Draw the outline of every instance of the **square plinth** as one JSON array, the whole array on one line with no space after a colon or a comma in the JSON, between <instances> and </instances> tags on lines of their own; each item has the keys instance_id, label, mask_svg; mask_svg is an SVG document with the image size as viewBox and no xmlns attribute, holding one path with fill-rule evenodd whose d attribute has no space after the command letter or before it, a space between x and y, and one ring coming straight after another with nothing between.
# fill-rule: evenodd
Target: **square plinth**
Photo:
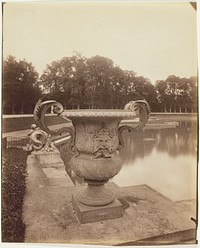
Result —
<instances>
[{"instance_id":1,"label":"square plinth","mask_svg":"<svg viewBox=\"0 0 200 248\"><path fill-rule=\"evenodd\" d=\"M93 207L91 206L87 206L81 203L77 200L75 196L72 197L72 202L73 208L81 224L95 222L103 220L119 218L123 216L123 205L117 200L116 200L109 204L104 206Z\"/></svg>"}]
</instances>

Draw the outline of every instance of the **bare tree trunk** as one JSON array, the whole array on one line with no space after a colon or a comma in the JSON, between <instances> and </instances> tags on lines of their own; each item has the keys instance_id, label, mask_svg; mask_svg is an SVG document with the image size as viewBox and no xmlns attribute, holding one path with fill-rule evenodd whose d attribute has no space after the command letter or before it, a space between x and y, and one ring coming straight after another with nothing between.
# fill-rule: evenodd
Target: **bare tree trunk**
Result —
<instances>
[{"instance_id":1,"label":"bare tree trunk","mask_svg":"<svg viewBox=\"0 0 200 248\"><path fill-rule=\"evenodd\" d=\"M174 107L174 113L176 113L176 104Z\"/></svg>"},{"instance_id":2,"label":"bare tree trunk","mask_svg":"<svg viewBox=\"0 0 200 248\"><path fill-rule=\"evenodd\" d=\"M179 106L179 113L181 113L181 106Z\"/></svg>"},{"instance_id":3,"label":"bare tree trunk","mask_svg":"<svg viewBox=\"0 0 200 248\"><path fill-rule=\"evenodd\" d=\"M187 113L187 107L185 105L185 113Z\"/></svg>"},{"instance_id":4,"label":"bare tree trunk","mask_svg":"<svg viewBox=\"0 0 200 248\"><path fill-rule=\"evenodd\" d=\"M171 114L172 110L172 105L170 103L170 107L169 111Z\"/></svg>"},{"instance_id":5,"label":"bare tree trunk","mask_svg":"<svg viewBox=\"0 0 200 248\"><path fill-rule=\"evenodd\" d=\"M20 113L20 114L24 114L24 103L22 102Z\"/></svg>"},{"instance_id":6,"label":"bare tree trunk","mask_svg":"<svg viewBox=\"0 0 200 248\"><path fill-rule=\"evenodd\" d=\"M164 106L164 112L167 112L166 107L166 103Z\"/></svg>"}]
</instances>

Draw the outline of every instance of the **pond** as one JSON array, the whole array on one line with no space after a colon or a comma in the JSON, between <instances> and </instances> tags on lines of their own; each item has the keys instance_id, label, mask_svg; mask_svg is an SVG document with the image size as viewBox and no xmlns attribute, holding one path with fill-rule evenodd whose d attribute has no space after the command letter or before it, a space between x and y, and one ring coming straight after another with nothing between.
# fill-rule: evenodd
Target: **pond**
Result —
<instances>
[{"instance_id":1,"label":"pond","mask_svg":"<svg viewBox=\"0 0 200 248\"><path fill-rule=\"evenodd\" d=\"M126 131L123 132L123 138L125 143L125 147L120 153L123 163L121 171L112 179L110 181L115 183L120 187L146 184L160 193L174 201L196 199L197 169L197 127L195 122L178 122L175 127L160 126L160 128L156 127L156 129L152 124L147 130L129 133ZM70 170L68 166L69 156L65 156L64 161L65 159L66 170L74 183L79 184L83 184L83 179L76 177Z\"/></svg>"},{"instance_id":2,"label":"pond","mask_svg":"<svg viewBox=\"0 0 200 248\"><path fill-rule=\"evenodd\" d=\"M120 155L123 161L123 165L121 170L118 175L111 180L121 187L135 185L146 184L172 200L181 200L194 199L196 198L197 168L197 135L194 127L194 123L186 123L180 123L177 127L173 128L155 129L148 129L144 131L140 131L133 133L129 133L124 131L123 135L125 143L125 148L121 151Z\"/></svg>"}]
</instances>

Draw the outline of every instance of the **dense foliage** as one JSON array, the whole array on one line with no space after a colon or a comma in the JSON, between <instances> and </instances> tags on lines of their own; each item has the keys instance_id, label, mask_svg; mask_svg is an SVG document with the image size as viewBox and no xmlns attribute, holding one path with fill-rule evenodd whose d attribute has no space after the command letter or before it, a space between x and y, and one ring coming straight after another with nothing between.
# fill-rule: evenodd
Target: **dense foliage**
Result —
<instances>
[{"instance_id":1,"label":"dense foliage","mask_svg":"<svg viewBox=\"0 0 200 248\"><path fill-rule=\"evenodd\" d=\"M131 71L125 71L116 66L112 60L101 56L96 56L87 59L78 54L71 57L66 57L58 61L55 61L49 64L41 77L40 84L45 90L46 92L50 93L50 97L57 100L63 104L65 108L123 108L128 101L133 100L144 99L148 101L151 107L155 109L157 103L156 92L153 85L151 84L149 80L143 77L137 77L135 73Z\"/></svg>"},{"instance_id":2,"label":"dense foliage","mask_svg":"<svg viewBox=\"0 0 200 248\"><path fill-rule=\"evenodd\" d=\"M165 80L160 80L156 81L155 86L146 78L141 76L137 76L134 71L123 70L110 59L98 55L90 58L83 57L79 53L75 53L73 56L60 59L47 65L40 78L32 65L24 60L17 62L15 58L10 56L3 62L3 109L4 113L33 113L33 108L40 96L41 92L48 93L49 97L62 103L65 109L78 108L123 108L125 104L131 100L137 100L141 99L147 101L151 107L151 111L174 112L197 112L197 77L186 78L182 78L172 75Z\"/></svg>"},{"instance_id":3,"label":"dense foliage","mask_svg":"<svg viewBox=\"0 0 200 248\"><path fill-rule=\"evenodd\" d=\"M40 88L36 85L39 76L32 64L25 61L26 60L17 61L13 56L9 56L6 60L3 61L3 107L4 113L10 114L19 113L33 113L34 106L40 95Z\"/></svg>"},{"instance_id":4,"label":"dense foliage","mask_svg":"<svg viewBox=\"0 0 200 248\"><path fill-rule=\"evenodd\" d=\"M165 112L197 112L197 90L198 92L197 85L197 79L196 77L186 78L182 78L171 75L165 80L156 81L155 88L158 94L158 101L161 107L161 110Z\"/></svg>"},{"instance_id":5,"label":"dense foliage","mask_svg":"<svg viewBox=\"0 0 200 248\"><path fill-rule=\"evenodd\" d=\"M22 220L22 210L23 200L25 189L26 167L26 159L27 155L26 152L21 149L14 148L10 148L3 151L2 164L2 242L22 242L24 238L25 225Z\"/></svg>"}]
</instances>

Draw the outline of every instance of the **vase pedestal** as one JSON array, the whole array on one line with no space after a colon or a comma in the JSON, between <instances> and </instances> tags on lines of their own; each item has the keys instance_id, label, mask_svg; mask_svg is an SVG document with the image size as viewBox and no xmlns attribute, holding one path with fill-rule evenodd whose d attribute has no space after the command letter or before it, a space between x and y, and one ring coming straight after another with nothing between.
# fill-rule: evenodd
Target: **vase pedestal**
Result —
<instances>
[{"instance_id":1,"label":"vase pedestal","mask_svg":"<svg viewBox=\"0 0 200 248\"><path fill-rule=\"evenodd\" d=\"M81 224L89 223L94 222L110 219L121 218L123 215L123 207L121 203L116 199L111 203L107 205L101 206L88 206L81 203L79 202L81 201L77 200L77 196L75 193L72 198L72 205L77 217Z\"/></svg>"},{"instance_id":2,"label":"vase pedestal","mask_svg":"<svg viewBox=\"0 0 200 248\"><path fill-rule=\"evenodd\" d=\"M95 207L107 205L111 203L115 200L115 196L113 192L105 187L104 184L109 180L101 181L83 180L88 183L87 187L85 189L85 187L80 190L76 193L76 199L81 203L88 206L92 206Z\"/></svg>"}]
</instances>

